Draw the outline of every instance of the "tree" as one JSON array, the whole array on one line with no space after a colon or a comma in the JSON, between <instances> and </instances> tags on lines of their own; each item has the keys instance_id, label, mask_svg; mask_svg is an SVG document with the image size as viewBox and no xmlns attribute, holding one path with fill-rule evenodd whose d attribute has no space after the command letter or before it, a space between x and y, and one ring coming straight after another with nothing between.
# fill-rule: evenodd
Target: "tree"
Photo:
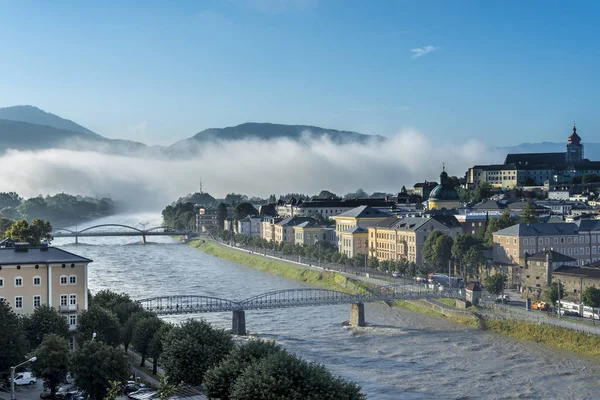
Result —
<instances>
[{"instance_id":1,"label":"tree","mask_svg":"<svg viewBox=\"0 0 600 400\"><path fill-rule=\"evenodd\" d=\"M276 352L282 351L281 347L273 342L259 340L247 342L235 348L218 364L214 366L206 372L204 384L209 397L222 400L229 400L231 395L231 391L236 380L243 371L258 360L266 357Z\"/></svg>"},{"instance_id":2,"label":"tree","mask_svg":"<svg viewBox=\"0 0 600 400\"><path fill-rule=\"evenodd\" d=\"M54 308L47 305L38 306L31 315L23 317L23 327L31 348L37 348L42 342L45 336L51 334L55 334L64 338L69 338L69 327L65 318Z\"/></svg>"},{"instance_id":3,"label":"tree","mask_svg":"<svg viewBox=\"0 0 600 400\"><path fill-rule=\"evenodd\" d=\"M96 304L85 311L83 311L78 318L77 330L80 343L91 340L95 332L96 334L96 341L100 341L112 346L117 346L120 342L120 334L121 328L116 315L112 312Z\"/></svg>"},{"instance_id":4,"label":"tree","mask_svg":"<svg viewBox=\"0 0 600 400\"><path fill-rule=\"evenodd\" d=\"M517 222L515 218L511 216L508 210L504 210L503 214L498 218L492 219L491 218L487 224L485 235L485 242L487 247L493 247L493 234L499 230L515 225Z\"/></svg>"},{"instance_id":5,"label":"tree","mask_svg":"<svg viewBox=\"0 0 600 400\"><path fill-rule=\"evenodd\" d=\"M493 189L491 185L486 182L482 182L477 185L477 186L475 190L474 197L474 201L478 203L484 200L487 200L492 194Z\"/></svg>"},{"instance_id":6,"label":"tree","mask_svg":"<svg viewBox=\"0 0 600 400\"><path fill-rule=\"evenodd\" d=\"M158 396L160 400L168 400L173 397L179 385L175 385L169 382L166 376L162 375L160 377L160 384L157 390Z\"/></svg>"},{"instance_id":7,"label":"tree","mask_svg":"<svg viewBox=\"0 0 600 400\"><path fill-rule=\"evenodd\" d=\"M592 312L593 316L592 318L595 325L595 319L596 314L595 309L600 308L600 289L590 286L585 289L582 294L582 302L585 306L592 307Z\"/></svg>"},{"instance_id":8,"label":"tree","mask_svg":"<svg viewBox=\"0 0 600 400\"><path fill-rule=\"evenodd\" d=\"M162 322L157 316L148 316L147 317L138 319L138 320L134 327L131 342L134 347L141 356L141 361L140 365L141 367L145 366L145 361L150 343L154 336L159 330Z\"/></svg>"},{"instance_id":9,"label":"tree","mask_svg":"<svg viewBox=\"0 0 600 400\"><path fill-rule=\"evenodd\" d=\"M112 381L111 380L109 389L106 395L103 400L115 400L120 396L121 392L121 383L118 381Z\"/></svg>"},{"instance_id":10,"label":"tree","mask_svg":"<svg viewBox=\"0 0 600 400\"><path fill-rule=\"evenodd\" d=\"M422 251L422 260L424 264L429 265L435 265L437 261L435 257L434 248L435 243L438 238L445 234L440 230L435 230L431 232L425 241Z\"/></svg>"},{"instance_id":11,"label":"tree","mask_svg":"<svg viewBox=\"0 0 600 400\"><path fill-rule=\"evenodd\" d=\"M158 367L158 361L162 354L164 350L164 344L167 336L172 328L171 324L162 323L159 330L155 333L150 342L148 346L148 355L152 358L153 366L153 374L156 375Z\"/></svg>"},{"instance_id":12,"label":"tree","mask_svg":"<svg viewBox=\"0 0 600 400\"><path fill-rule=\"evenodd\" d=\"M458 262L461 267L465 262L465 257L467 253L470 249L474 248L476 251L480 246L480 241L471 235L467 234L459 234L454 241L452 246L451 253L452 258Z\"/></svg>"},{"instance_id":13,"label":"tree","mask_svg":"<svg viewBox=\"0 0 600 400\"><path fill-rule=\"evenodd\" d=\"M22 198L15 192L0 192L0 209L7 207L16 207L20 205L22 201Z\"/></svg>"},{"instance_id":14,"label":"tree","mask_svg":"<svg viewBox=\"0 0 600 400\"><path fill-rule=\"evenodd\" d=\"M121 326L125 326L131 315L143 311L141 305L138 303L133 301L127 293L116 293L109 290L102 290L93 297L94 304L113 312L117 317ZM91 308L91 303L88 299L89 304L89 308Z\"/></svg>"},{"instance_id":15,"label":"tree","mask_svg":"<svg viewBox=\"0 0 600 400\"><path fill-rule=\"evenodd\" d=\"M241 220L249 216L255 215L259 214L255 207L251 204L247 202L242 202L237 205L234 210L234 219L237 221Z\"/></svg>"},{"instance_id":16,"label":"tree","mask_svg":"<svg viewBox=\"0 0 600 400\"><path fill-rule=\"evenodd\" d=\"M439 272L445 271L449 264L451 257L451 251L453 244L453 240L449 235L443 234L437 238L433 247L434 256L437 263L434 264Z\"/></svg>"},{"instance_id":17,"label":"tree","mask_svg":"<svg viewBox=\"0 0 600 400\"><path fill-rule=\"evenodd\" d=\"M531 199L528 199L525 206L524 207L522 212L521 219L523 223L531 224L539 222L538 217L538 213L536 208Z\"/></svg>"},{"instance_id":18,"label":"tree","mask_svg":"<svg viewBox=\"0 0 600 400\"><path fill-rule=\"evenodd\" d=\"M495 295L499 295L503 292L506 279L504 275L496 273L496 274L486 277L484 282L486 290L490 293Z\"/></svg>"},{"instance_id":19,"label":"tree","mask_svg":"<svg viewBox=\"0 0 600 400\"><path fill-rule=\"evenodd\" d=\"M360 387L354 383L346 381L333 375L322 366L299 359L295 356L284 351L279 351L253 363L251 367L245 369L242 374L238 376L232 389L230 399L235 400L291 399L326 399L361 400L366 399L365 395L360 392Z\"/></svg>"},{"instance_id":20,"label":"tree","mask_svg":"<svg viewBox=\"0 0 600 400\"><path fill-rule=\"evenodd\" d=\"M76 385L82 390L88 393L90 400L100 400L104 399L110 386L110 382L115 381L123 382L128 376L129 369L125 353L122 349L115 348L99 341L94 340L83 343L79 350L73 353L71 365L71 371L74 375Z\"/></svg>"},{"instance_id":21,"label":"tree","mask_svg":"<svg viewBox=\"0 0 600 400\"><path fill-rule=\"evenodd\" d=\"M204 375L208 369L220 362L233 348L233 342L230 336L223 331L214 328L204 320L189 320L180 325L173 327L165 340L162 361L163 367L171 383L178 383L183 382L189 385L202 385Z\"/></svg>"},{"instance_id":22,"label":"tree","mask_svg":"<svg viewBox=\"0 0 600 400\"><path fill-rule=\"evenodd\" d=\"M222 202L218 204L217 211L217 225L219 229L223 229L224 225L224 222L227 217L227 205Z\"/></svg>"},{"instance_id":23,"label":"tree","mask_svg":"<svg viewBox=\"0 0 600 400\"><path fill-rule=\"evenodd\" d=\"M43 378L46 385L50 390L53 397L57 386L65 379L69 366L69 357L70 349L68 341L65 337L51 333L46 335L40 345L35 352L37 359L31 366L33 372L36 377Z\"/></svg>"},{"instance_id":24,"label":"tree","mask_svg":"<svg viewBox=\"0 0 600 400\"><path fill-rule=\"evenodd\" d=\"M338 199L339 197L337 195L330 191L326 190L322 190L316 197L318 199Z\"/></svg>"},{"instance_id":25,"label":"tree","mask_svg":"<svg viewBox=\"0 0 600 400\"><path fill-rule=\"evenodd\" d=\"M50 241L52 238L49 232L52 232L52 228L49 222L38 219L34 219L30 225L26 220L21 220L17 221L9 228L5 232L4 236L9 237L18 242L27 242L31 245L38 246L43 239Z\"/></svg>"},{"instance_id":26,"label":"tree","mask_svg":"<svg viewBox=\"0 0 600 400\"><path fill-rule=\"evenodd\" d=\"M5 237L5 233L14 223L14 221L10 219L2 217L1 219L0 217L0 235L1 237Z\"/></svg>"},{"instance_id":27,"label":"tree","mask_svg":"<svg viewBox=\"0 0 600 400\"><path fill-rule=\"evenodd\" d=\"M556 304L559 298L564 299L564 289L563 285L556 282L552 282L544 292L543 294L545 299L551 304L554 305Z\"/></svg>"},{"instance_id":28,"label":"tree","mask_svg":"<svg viewBox=\"0 0 600 400\"><path fill-rule=\"evenodd\" d=\"M142 319L147 317L149 315L144 311L140 311L142 312L137 312L131 315L125 324L121 329L121 342L124 346L125 352L128 352L129 345L132 340L134 330L137 323Z\"/></svg>"},{"instance_id":29,"label":"tree","mask_svg":"<svg viewBox=\"0 0 600 400\"><path fill-rule=\"evenodd\" d=\"M582 176L581 181L584 184L591 183L600 182L600 177L597 175L593 173L587 173Z\"/></svg>"},{"instance_id":30,"label":"tree","mask_svg":"<svg viewBox=\"0 0 600 400\"><path fill-rule=\"evenodd\" d=\"M22 326L21 321L17 315L13 312L11 307L4 299L0 299L0 371L8 371L10 367L25 361L25 355L29 349L27 341Z\"/></svg>"},{"instance_id":31,"label":"tree","mask_svg":"<svg viewBox=\"0 0 600 400\"><path fill-rule=\"evenodd\" d=\"M463 275L466 280L469 277L475 276L479 276L479 266L485 264L485 259L481 251L475 247L471 247L463 257L462 262L466 268L464 269L464 273Z\"/></svg>"}]
</instances>

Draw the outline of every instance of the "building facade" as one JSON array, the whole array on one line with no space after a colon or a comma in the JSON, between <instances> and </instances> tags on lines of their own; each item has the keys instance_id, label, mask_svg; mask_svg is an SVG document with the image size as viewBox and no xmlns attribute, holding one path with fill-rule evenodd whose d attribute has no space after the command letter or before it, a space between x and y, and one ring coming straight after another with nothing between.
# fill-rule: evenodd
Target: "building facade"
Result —
<instances>
[{"instance_id":1,"label":"building facade","mask_svg":"<svg viewBox=\"0 0 600 400\"><path fill-rule=\"evenodd\" d=\"M57 248L45 245L34 247L21 243L17 243L14 248L0 248L0 298L6 300L16 314L24 315L31 314L39 305L47 305L56 309L65 317L71 330L76 329L78 313L88 309L88 265L91 260Z\"/></svg>"},{"instance_id":2,"label":"building facade","mask_svg":"<svg viewBox=\"0 0 600 400\"><path fill-rule=\"evenodd\" d=\"M261 229L262 217L258 216L248 216L241 220L237 221L237 233L253 237L261 237Z\"/></svg>"},{"instance_id":3,"label":"building facade","mask_svg":"<svg viewBox=\"0 0 600 400\"><path fill-rule=\"evenodd\" d=\"M274 224L274 238L275 242L280 243L286 243L295 244L296 237L295 236L294 227L301 224L305 222L310 222L316 224L316 220L310 217L301 217L298 216L286 218Z\"/></svg>"},{"instance_id":4,"label":"building facade","mask_svg":"<svg viewBox=\"0 0 600 400\"><path fill-rule=\"evenodd\" d=\"M378 209L367 206L361 206L333 217L336 222L336 234L339 251L343 253L354 253L359 247L359 238L362 239L365 234L368 227L378 223L383 220L391 216L391 215ZM364 241L361 244L361 254L367 250L364 246ZM365 232L355 230L356 226L365 229Z\"/></svg>"}]
</instances>

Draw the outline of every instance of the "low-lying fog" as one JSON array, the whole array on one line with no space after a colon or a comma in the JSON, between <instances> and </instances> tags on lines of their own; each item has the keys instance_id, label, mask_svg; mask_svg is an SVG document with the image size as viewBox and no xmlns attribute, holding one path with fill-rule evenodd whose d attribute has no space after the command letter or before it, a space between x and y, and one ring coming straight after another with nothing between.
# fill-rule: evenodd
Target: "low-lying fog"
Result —
<instances>
[{"instance_id":1,"label":"low-lying fog","mask_svg":"<svg viewBox=\"0 0 600 400\"><path fill-rule=\"evenodd\" d=\"M483 143L473 141L465 143L433 142L414 130L404 130L387 141L364 144L335 144L326 139L317 139L301 143L285 140L264 141L256 140L225 142L203 146L193 156L182 159L156 154L140 153L129 156L113 155L99 152L56 149L37 151L21 151L9 150L0 157L0 191L15 191L25 197L63 192L82 195L107 196L144 209L161 209L179 197L198 190L200 178L203 183L203 189L215 197L222 197L231 192L264 197L273 194L297 193L316 194L324 188L340 195L362 188L368 192L380 191L394 193L404 185L410 188L416 182L426 180L438 180L444 162L449 175L463 176L469 167L479 163L488 163L497 157L489 152Z\"/></svg>"}]
</instances>

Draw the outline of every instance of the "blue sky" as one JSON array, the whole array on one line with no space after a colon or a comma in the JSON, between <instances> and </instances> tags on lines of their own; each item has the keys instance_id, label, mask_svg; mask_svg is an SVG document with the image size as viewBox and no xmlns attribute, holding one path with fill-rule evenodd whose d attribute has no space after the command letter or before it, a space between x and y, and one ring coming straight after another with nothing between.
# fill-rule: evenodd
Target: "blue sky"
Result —
<instances>
[{"instance_id":1,"label":"blue sky","mask_svg":"<svg viewBox=\"0 0 600 400\"><path fill-rule=\"evenodd\" d=\"M600 126L597 110L600 98L599 62L600 58L600 3L592 1L368 1L318 0L122 1L0 1L0 106L31 104L73 120L105 136L168 144L210 127L230 126L249 121L304 124L390 136L409 126L433 140L459 142L477 138L493 145L543 141L565 141L575 120L584 141L594 141Z\"/></svg>"}]
</instances>

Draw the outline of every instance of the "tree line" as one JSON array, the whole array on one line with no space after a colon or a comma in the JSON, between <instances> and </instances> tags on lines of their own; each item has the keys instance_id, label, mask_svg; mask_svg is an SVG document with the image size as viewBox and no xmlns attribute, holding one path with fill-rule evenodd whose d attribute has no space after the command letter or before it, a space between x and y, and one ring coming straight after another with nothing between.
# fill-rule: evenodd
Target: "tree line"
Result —
<instances>
[{"instance_id":1,"label":"tree line","mask_svg":"<svg viewBox=\"0 0 600 400\"><path fill-rule=\"evenodd\" d=\"M31 316L18 317L4 300L0 301L0 371L7 372L10 366L20 363L28 356L36 355L37 360L30 364L34 374L45 381L53 394L60 383L64 382L68 370L73 374L76 385L94 400L103 400L115 382L125 382L129 376L129 367L126 355L130 347L141 356L141 366L145 366L147 357L152 360L152 371L156 376L159 364L164 372L166 384L172 388L178 385L204 386L211 399L263 399L276 394L276 398L331 398L352 400L365 398L356 384L335 376L322 366L304 361L271 342L255 341L237 345L229 334L203 320L189 320L177 325L171 324L146 311L127 295L104 290L89 298L89 309L78 316L76 337L79 348L73 352L69 351L69 328L65 318L55 309L44 305L37 308Z\"/></svg>"},{"instance_id":2,"label":"tree line","mask_svg":"<svg viewBox=\"0 0 600 400\"><path fill-rule=\"evenodd\" d=\"M24 199L15 192L0 192L0 216L12 220L24 219L30 221L34 219L40 219L52 221L56 225L69 225L82 220L87 220L101 217L113 214L117 208L117 204L109 198L94 199L90 197L76 196L64 193L60 193L53 196L48 195L44 197L41 195L27 199Z\"/></svg>"}]
</instances>

